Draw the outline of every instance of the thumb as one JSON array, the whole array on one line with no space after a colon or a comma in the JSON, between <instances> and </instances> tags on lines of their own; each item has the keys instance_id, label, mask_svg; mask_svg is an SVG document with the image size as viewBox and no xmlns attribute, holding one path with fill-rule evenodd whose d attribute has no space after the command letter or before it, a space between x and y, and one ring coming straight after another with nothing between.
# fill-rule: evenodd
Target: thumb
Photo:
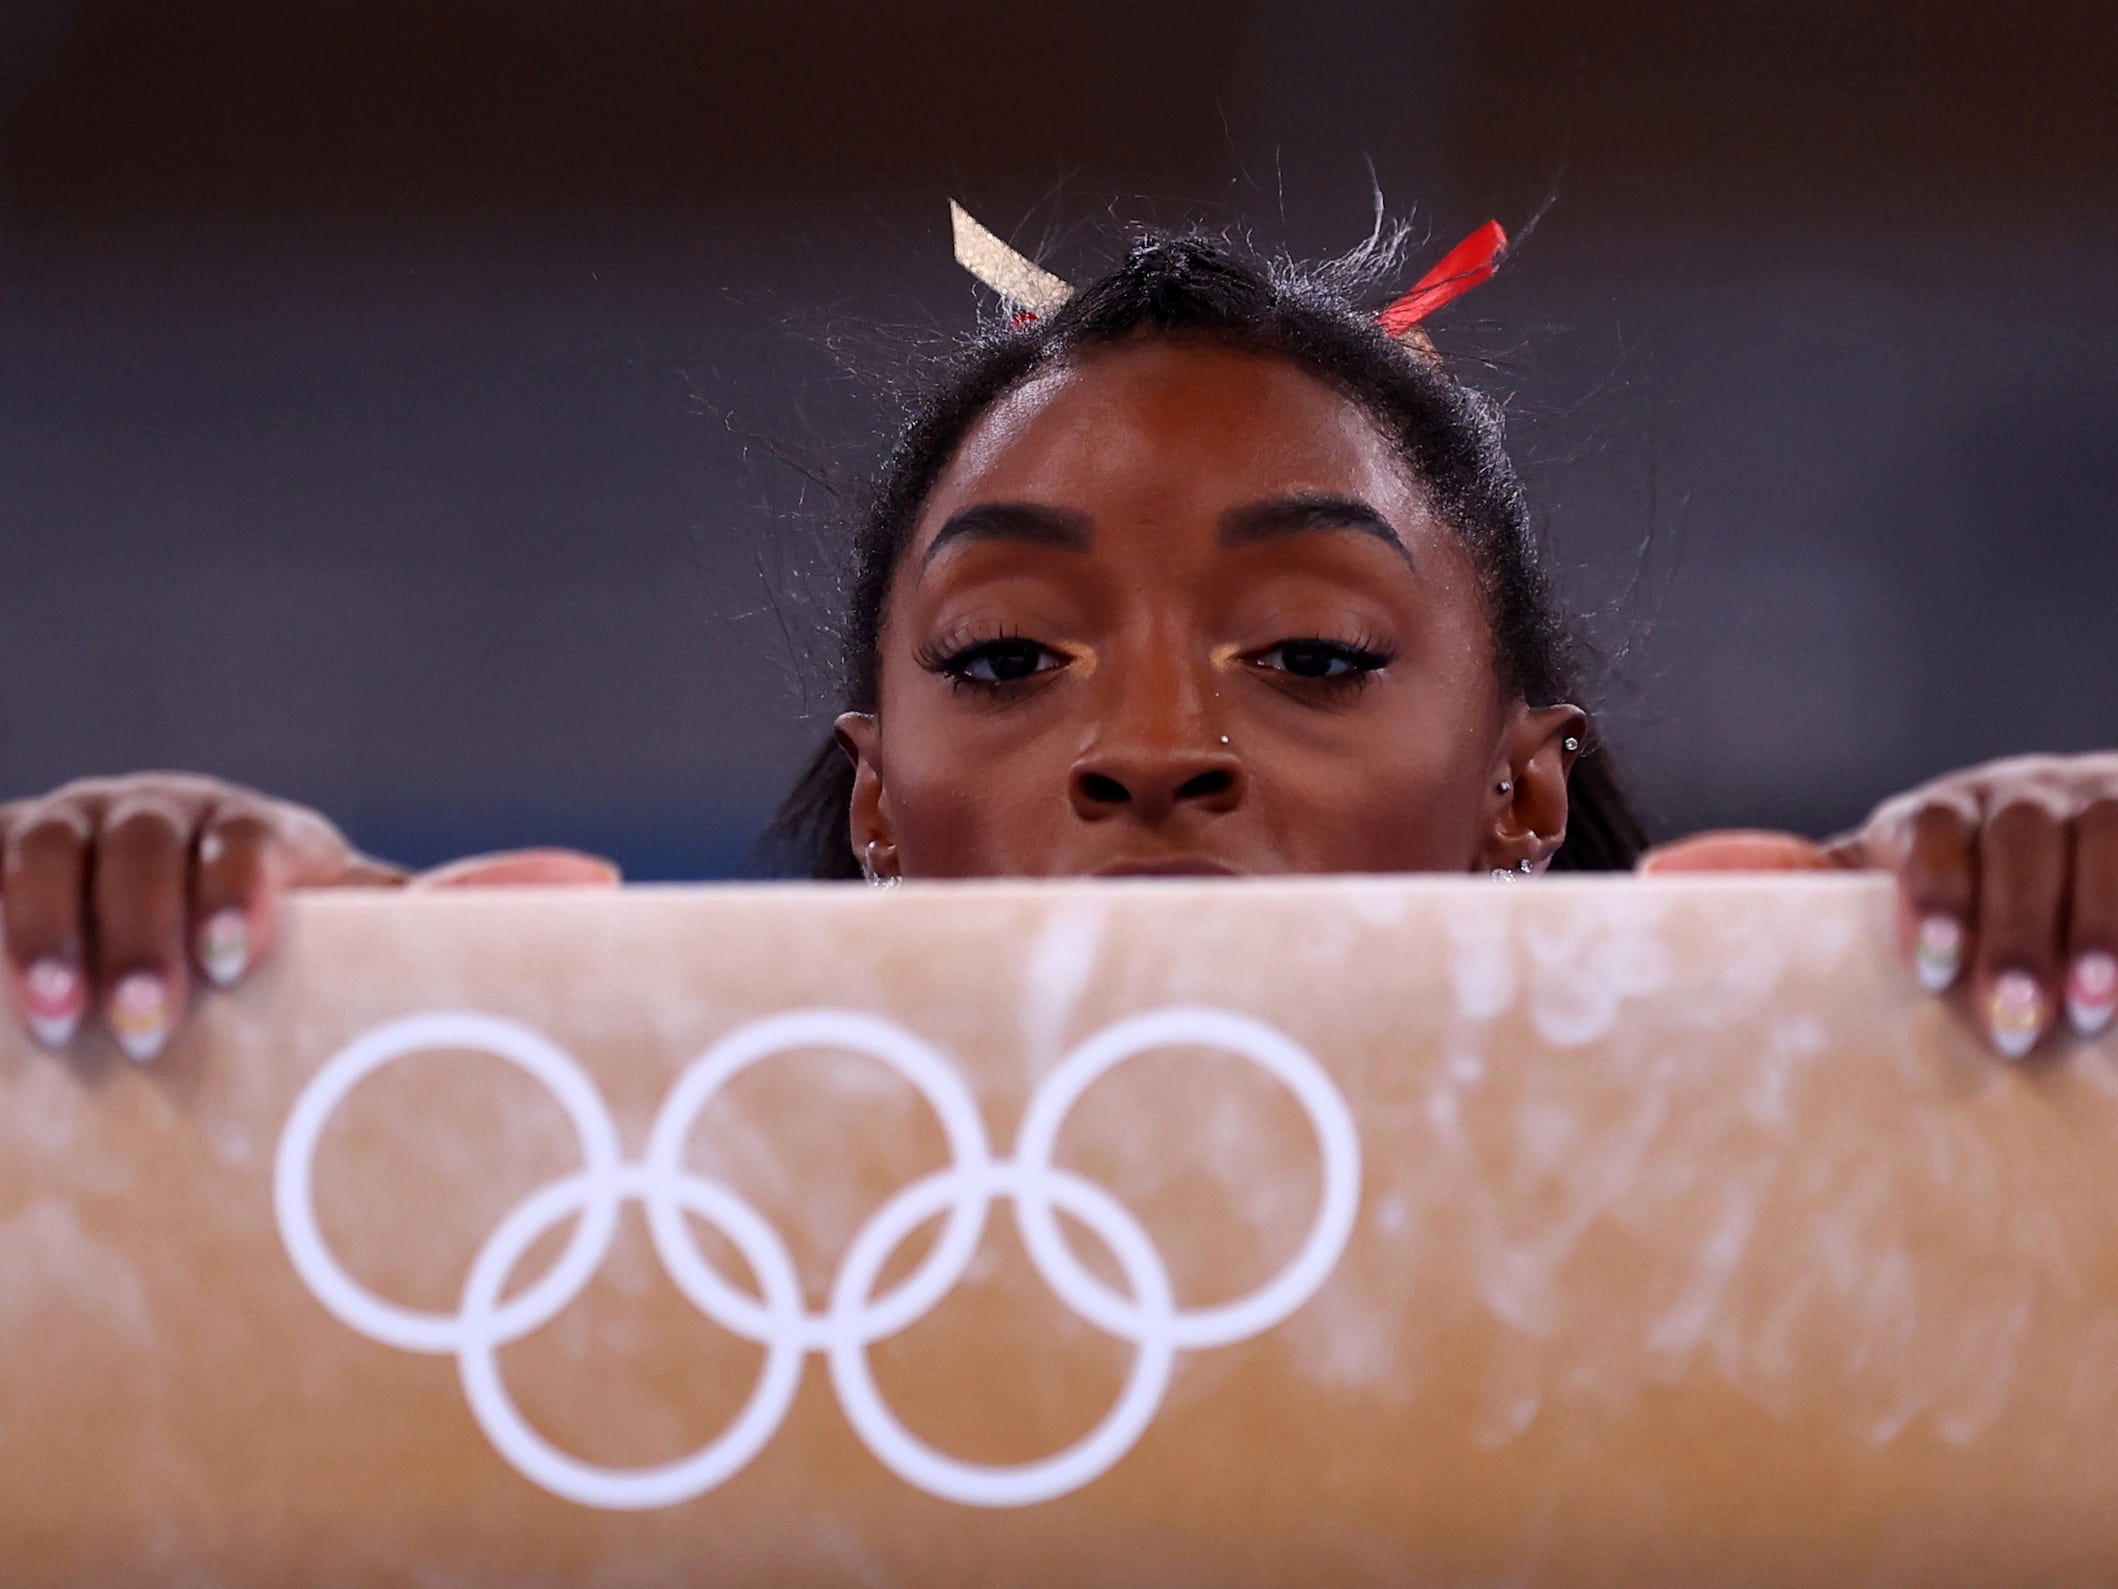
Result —
<instances>
[{"instance_id":1,"label":"thumb","mask_svg":"<svg viewBox=\"0 0 2118 1589\"><path fill-rule=\"evenodd\" d=\"M406 885L413 890L525 886L564 887L616 887L623 877L616 863L578 851L546 848L509 851L460 859L417 875Z\"/></svg>"},{"instance_id":2,"label":"thumb","mask_svg":"<svg viewBox=\"0 0 2118 1589\"><path fill-rule=\"evenodd\" d=\"M1823 845L1794 833L1742 830L1704 833L1651 849L1640 861L1637 869L1644 874L1837 870L1840 864Z\"/></svg>"}]
</instances>

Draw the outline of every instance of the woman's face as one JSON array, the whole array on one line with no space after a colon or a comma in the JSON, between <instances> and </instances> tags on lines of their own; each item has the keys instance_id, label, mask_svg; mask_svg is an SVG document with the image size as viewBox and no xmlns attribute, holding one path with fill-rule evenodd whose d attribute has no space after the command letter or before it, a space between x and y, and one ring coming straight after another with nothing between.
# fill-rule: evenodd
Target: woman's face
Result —
<instances>
[{"instance_id":1,"label":"woman's face","mask_svg":"<svg viewBox=\"0 0 2118 1589\"><path fill-rule=\"evenodd\" d=\"M841 718L841 739L859 764L851 819L854 848L883 872L915 877L1213 872L1453 871L1543 861L1563 836L1568 736L1583 723L1570 706L1531 711L1499 685L1477 573L1376 424L1329 385L1285 361L1202 343L1158 340L1104 350L1039 376L996 405L970 431L928 498L894 578L882 626L878 713Z\"/></svg>"}]
</instances>

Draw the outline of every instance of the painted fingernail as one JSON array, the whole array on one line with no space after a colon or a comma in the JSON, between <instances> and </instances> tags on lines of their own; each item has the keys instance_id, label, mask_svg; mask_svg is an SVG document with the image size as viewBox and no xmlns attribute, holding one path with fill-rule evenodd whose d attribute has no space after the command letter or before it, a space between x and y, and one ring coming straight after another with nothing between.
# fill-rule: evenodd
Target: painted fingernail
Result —
<instances>
[{"instance_id":1,"label":"painted fingernail","mask_svg":"<svg viewBox=\"0 0 2118 1589\"><path fill-rule=\"evenodd\" d=\"M128 975L117 984L108 1001L107 1020L119 1045L134 1062L144 1063L154 1058L163 1047L169 1032L169 994L163 978L145 972Z\"/></svg>"},{"instance_id":2,"label":"painted fingernail","mask_svg":"<svg viewBox=\"0 0 2118 1589\"><path fill-rule=\"evenodd\" d=\"M248 967L250 951L247 921L240 911L229 909L215 913L203 925L199 934L198 952L201 964L207 975L216 986L226 988L238 980Z\"/></svg>"},{"instance_id":3,"label":"painted fingernail","mask_svg":"<svg viewBox=\"0 0 2118 1589\"><path fill-rule=\"evenodd\" d=\"M2009 1059L2019 1059L2029 1052L2043 1032L2046 1020L2045 996L2036 979L2023 971L2006 971L1995 979L1987 1003L1988 1030L1995 1047Z\"/></svg>"},{"instance_id":4,"label":"painted fingernail","mask_svg":"<svg viewBox=\"0 0 2118 1589\"><path fill-rule=\"evenodd\" d=\"M1937 913L1924 917L1919 928L1914 957L1916 974L1923 987L1932 992L1940 992L1952 985L1960 972L1964 951L1965 935L1961 923L1952 916Z\"/></svg>"},{"instance_id":5,"label":"painted fingernail","mask_svg":"<svg viewBox=\"0 0 2118 1589\"><path fill-rule=\"evenodd\" d=\"M2068 1016L2075 1030L2084 1037L2095 1037L2109 1026L2118 1007L2118 956L2099 950L2081 953L2072 962L2065 993Z\"/></svg>"},{"instance_id":6,"label":"painted fingernail","mask_svg":"<svg viewBox=\"0 0 2118 1589\"><path fill-rule=\"evenodd\" d=\"M79 972L57 959L45 958L34 963L25 974L23 983L27 1024L38 1042L51 1049L64 1048L74 1035L86 1006L86 981Z\"/></svg>"}]
</instances>

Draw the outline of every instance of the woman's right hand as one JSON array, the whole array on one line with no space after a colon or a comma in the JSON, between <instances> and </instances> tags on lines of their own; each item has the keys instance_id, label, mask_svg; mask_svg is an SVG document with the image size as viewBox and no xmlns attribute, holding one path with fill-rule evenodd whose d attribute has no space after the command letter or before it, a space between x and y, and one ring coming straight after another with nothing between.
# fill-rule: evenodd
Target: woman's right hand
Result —
<instances>
[{"instance_id":1,"label":"woman's right hand","mask_svg":"<svg viewBox=\"0 0 2118 1589\"><path fill-rule=\"evenodd\" d=\"M78 780L41 797L0 805L0 919L4 919L5 981L11 1004L37 1039L52 1049L66 1046L91 1007L97 1007L118 1042L134 1060L151 1060L181 1018L199 977L218 987L234 986L270 949L277 928L277 894L285 888L345 885L397 886L407 879L402 870L357 854L333 825L317 812L210 778L174 772Z\"/></svg>"},{"instance_id":2,"label":"woman's right hand","mask_svg":"<svg viewBox=\"0 0 2118 1589\"><path fill-rule=\"evenodd\" d=\"M95 1007L126 1054L143 1063L160 1052L201 982L232 988L269 954L278 933L278 897L285 889L351 886L613 883L618 875L610 863L571 852L525 852L454 864L422 879L355 851L332 823L318 812L219 780L178 772L78 780L44 796L0 805L0 921L4 921L4 983L9 1002L33 1035L49 1048L63 1048Z\"/></svg>"}]
</instances>

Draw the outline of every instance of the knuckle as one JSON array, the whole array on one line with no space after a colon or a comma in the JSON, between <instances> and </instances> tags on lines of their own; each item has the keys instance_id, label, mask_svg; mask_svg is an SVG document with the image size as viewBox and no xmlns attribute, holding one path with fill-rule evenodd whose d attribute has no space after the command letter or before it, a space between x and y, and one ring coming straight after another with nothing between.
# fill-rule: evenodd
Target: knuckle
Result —
<instances>
[{"instance_id":1,"label":"knuckle","mask_svg":"<svg viewBox=\"0 0 2118 1589\"><path fill-rule=\"evenodd\" d=\"M1899 872L1904 886L1915 896L1937 905L1965 905L1968 901L1972 876L1971 858L1974 829L1965 813L1953 803L1923 805L1909 815Z\"/></svg>"},{"instance_id":2,"label":"knuckle","mask_svg":"<svg viewBox=\"0 0 2118 1589\"><path fill-rule=\"evenodd\" d=\"M2048 792L2033 790L2011 791L1994 806L1986 819L1984 835L1986 842L2007 848L2034 849L2058 846L2065 823L2065 812Z\"/></svg>"},{"instance_id":3,"label":"knuckle","mask_svg":"<svg viewBox=\"0 0 2118 1589\"><path fill-rule=\"evenodd\" d=\"M227 806L217 813L209 824L207 831L218 836L228 845L256 847L271 843L277 835L277 824L271 814L261 807L247 803Z\"/></svg>"},{"instance_id":4,"label":"knuckle","mask_svg":"<svg viewBox=\"0 0 2118 1589\"><path fill-rule=\"evenodd\" d=\"M1973 818L1965 802L1952 799L1929 799L1914 805L1905 819L1914 845L1923 849L1938 850L1967 843L1974 828Z\"/></svg>"},{"instance_id":5,"label":"knuckle","mask_svg":"<svg viewBox=\"0 0 2118 1589\"><path fill-rule=\"evenodd\" d=\"M182 814L171 802L152 795L141 794L122 799L107 812L99 834L99 846L106 852L128 859L142 859L180 844L185 828Z\"/></svg>"},{"instance_id":6,"label":"knuckle","mask_svg":"<svg viewBox=\"0 0 2118 1589\"><path fill-rule=\"evenodd\" d=\"M49 802L72 804L91 811L102 807L121 792L124 786L122 780L106 776L90 776L70 780L51 792L46 798Z\"/></svg>"},{"instance_id":7,"label":"knuckle","mask_svg":"<svg viewBox=\"0 0 2118 1589\"><path fill-rule=\"evenodd\" d=\"M2093 795L2083 806L2076 818L2076 828L2079 835L2102 842L2118 842L2118 790Z\"/></svg>"},{"instance_id":8,"label":"knuckle","mask_svg":"<svg viewBox=\"0 0 2118 1589\"><path fill-rule=\"evenodd\" d=\"M72 805L54 802L43 802L29 810L13 831L12 843L20 847L75 847L85 844L91 836L92 826L86 814Z\"/></svg>"},{"instance_id":9,"label":"knuckle","mask_svg":"<svg viewBox=\"0 0 2118 1589\"><path fill-rule=\"evenodd\" d=\"M87 846L91 830L84 814L69 806L47 803L34 808L11 832L6 858L6 876L11 882L25 872L43 871L56 863L71 863Z\"/></svg>"},{"instance_id":10,"label":"knuckle","mask_svg":"<svg viewBox=\"0 0 2118 1589\"><path fill-rule=\"evenodd\" d=\"M242 805L220 811L207 825L200 836L199 859L202 868L218 873L250 867L272 846L278 835L277 825L268 812L254 806Z\"/></svg>"},{"instance_id":11,"label":"knuckle","mask_svg":"<svg viewBox=\"0 0 2118 1589\"><path fill-rule=\"evenodd\" d=\"M2056 789L2064 786L2073 769L2073 758L2062 754L2038 752L2007 758L1992 764L1996 776L2012 779L2018 778L2026 782Z\"/></svg>"}]
</instances>

